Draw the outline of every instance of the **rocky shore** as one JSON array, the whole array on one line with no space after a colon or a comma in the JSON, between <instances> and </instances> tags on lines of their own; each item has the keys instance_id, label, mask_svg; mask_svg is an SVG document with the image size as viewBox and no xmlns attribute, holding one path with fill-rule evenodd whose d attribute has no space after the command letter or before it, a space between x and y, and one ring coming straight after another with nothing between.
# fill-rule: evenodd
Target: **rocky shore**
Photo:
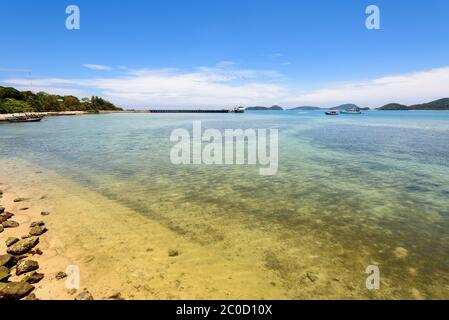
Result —
<instances>
[{"instance_id":1,"label":"rocky shore","mask_svg":"<svg viewBox=\"0 0 449 320\"><path fill-rule=\"evenodd\" d=\"M0 300L39 300L35 293L36 285L46 277L45 270L42 270L39 264L40 257L45 256L45 252L40 249L41 238L46 236L49 231L44 220L39 220L33 221L26 226L26 233L19 222L14 221L16 214L10 211L2 204L4 195L4 191L0 188L0 235L6 246L6 252L0 248ZM88 290L83 290L74 297L75 300L94 300L92 295ZM60 281L67 278L66 272L60 271L53 277L55 281ZM25 198L14 198L13 202L18 204L30 200ZM40 215L42 219L50 215L50 212L43 211Z\"/></svg>"}]
</instances>

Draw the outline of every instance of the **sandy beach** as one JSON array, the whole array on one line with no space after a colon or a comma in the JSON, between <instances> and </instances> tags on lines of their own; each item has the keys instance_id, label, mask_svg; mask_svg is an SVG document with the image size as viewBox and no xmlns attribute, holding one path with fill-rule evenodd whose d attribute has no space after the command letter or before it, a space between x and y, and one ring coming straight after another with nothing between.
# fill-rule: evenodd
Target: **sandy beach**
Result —
<instances>
[{"instance_id":1,"label":"sandy beach","mask_svg":"<svg viewBox=\"0 0 449 320\"><path fill-rule=\"evenodd\" d=\"M84 289L88 290L95 299L121 298L126 299L267 299L278 299L287 298L289 293L281 286L276 284L279 280L275 272L267 272L261 267L254 268L252 255L240 254L230 260L226 252L214 252L208 247L191 241L157 223L90 190L82 190L78 186L51 172L13 160L14 164L1 164L7 173L20 167L20 172L27 177L26 181L12 177L0 177L0 189L4 191L0 205L15 215L12 219L21 225L17 228L6 228L0 235L0 253L4 254L7 248L4 242L11 237L19 238L29 233L29 225L34 221L43 220L49 231L40 237L38 248L42 251L43 255L31 255L27 258L39 262L38 272L45 274L45 278L36 284L33 292L38 299L50 300L73 299ZM71 290L66 287L66 279L56 280L57 272L65 272L68 266L77 266L80 271L81 281L79 290ZM48 216L41 216L42 211L51 212ZM14 277L9 281L17 281L23 277ZM29 200L14 202L19 197Z\"/></svg>"}]
</instances>

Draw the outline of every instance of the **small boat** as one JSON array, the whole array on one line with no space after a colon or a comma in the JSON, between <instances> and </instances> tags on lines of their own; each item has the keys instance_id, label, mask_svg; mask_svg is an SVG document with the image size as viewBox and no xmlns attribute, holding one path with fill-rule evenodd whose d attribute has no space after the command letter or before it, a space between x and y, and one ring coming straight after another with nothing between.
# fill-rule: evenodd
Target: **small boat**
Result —
<instances>
[{"instance_id":1,"label":"small boat","mask_svg":"<svg viewBox=\"0 0 449 320\"><path fill-rule=\"evenodd\" d=\"M7 121L13 123L21 123L36 122L40 122L43 118L43 116L37 115L25 115L23 116L11 116L6 118Z\"/></svg>"},{"instance_id":2,"label":"small boat","mask_svg":"<svg viewBox=\"0 0 449 320\"><path fill-rule=\"evenodd\" d=\"M325 112L325 114L331 116L336 116L340 114L336 111L327 111L329 112Z\"/></svg>"},{"instance_id":3,"label":"small boat","mask_svg":"<svg viewBox=\"0 0 449 320\"><path fill-rule=\"evenodd\" d=\"M342 114L362 114L361 109L359 108L350 108L340 112Z\"/></svg>"}]
</instances>

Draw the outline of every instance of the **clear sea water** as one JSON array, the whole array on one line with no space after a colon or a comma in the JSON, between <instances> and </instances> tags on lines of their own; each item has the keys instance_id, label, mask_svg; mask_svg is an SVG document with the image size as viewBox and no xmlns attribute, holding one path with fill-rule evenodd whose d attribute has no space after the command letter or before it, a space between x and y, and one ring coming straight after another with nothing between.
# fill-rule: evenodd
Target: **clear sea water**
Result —
<instances>
[{"instance_id":1,"label":"clear sea water","mask_svg":"<svg viewBox=\"0 0 449 320\"><path fill-rule=\"evenodd\" d=\"M254 265L276 275L278 285L290 298L317 297L350 297L409 298L449 298L449 112L389 112L373 111L358 115L325 116L322 112L310 111L261 112L241 114L119 114L48 118L41 123L19 124L0 124L0 160L20 159L58 173L82 186L101 194L168 228L188 241L223 253L231 262L242 254L254 260ZM265 128L279 128L279 172L273 176L260 176L257 166L201 165L181 166L171 164L169 156L173 143L168 140L174 128L185 128L191 131L193 120L201 120L204 128L228 129ZM365 288L366 266L379 264L382 280L382 289L375 293Z\"/></svg>"}]
</instances>

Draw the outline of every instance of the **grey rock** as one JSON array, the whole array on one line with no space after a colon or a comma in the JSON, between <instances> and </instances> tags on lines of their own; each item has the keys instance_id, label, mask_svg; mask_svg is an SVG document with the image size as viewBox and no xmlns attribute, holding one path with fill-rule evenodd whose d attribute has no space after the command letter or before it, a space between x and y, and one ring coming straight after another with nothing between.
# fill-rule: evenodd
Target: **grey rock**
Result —
<instances>
[{"instance_id":1,"label":"grey rock","mask_svg":"<svg viewBox=\"0 0 449 320\"><path fill-rule=\"evenodd\" d=\"M9 268L2 266L0 266L0 282L6 282L10 276L10 272Z\"/></svg>"},{"instance_id":2,"label":"grey rock","mask_svg":"<svg viewBox=\"0 0 449 320\"><path fill-rule=\"evenodd\" d=\"M44 274L38 273L34 271L32 273L26 276L23 280L24 281L30 284L34 284L39 282L44 278Z\"/></svg>"},{"instance_id":3,"label":"grey rock","mask_svg":"<svg viewBox=\"0 0 449 320\"><path fill-rule=\"evenodd\" d=\"M3 266L8 268L12 268L17 262L17 258L10 254L6 254L4 255L0 255L0 266Z\"/></svg>"},{"instance_id":4,"label":"grey rock","mask_svg":"<svg viewBox=\"0 0 449 320\"><path fill-rule=\"evenodd\" d=\"M15 221L9 220L5 221L2 224L4 228L15 228L19 227L19 223Z\"/></svg>"},{"instance_id":5,"label":"grey rock","mask_svg":"<svg viewBox=\"0 0 449 320\"><path fill-rule=\"evenodd\" d=\"M27 253L36 246L39 242L39 238L37 237L29 237L31 238L24 239L19 241L7 249L7 253L14 255L21 255Z\"/></svg>"},{"instance_id":6,"label":"grey rock","mask_svg":"<svg viewBox=\"0 0 449 320\"><path fill-rule=\"evenodd\" d=\"M7 283L2 286L0 286L0 300L4 299L5 300L17 300L25 297L33 291L35 287L27 283L22 281L23 282L13 282Z\"/></svg>"},{"instance_id":7,"label":"grey rock","mask_svg":"<svg viewBox=\"0 0 449 320\"><path fill-rule=\"evenodd\" d=\"M91 293L85 289L75 297L75 300L94 300L94 299Z\"/></svg>"},{"instance_id":8,"label":"grey rock","mask_svg":"<svg viewBox=\"0 0 449 320\"><path fill-rule=\"evenodd\" d=\"M43 234L49 230L44 226L37 226L30 229L30 235L35 236L39 236Z\"/></svg>"},{"instance_id":9,"label":"grey rock","mask_svg":"<svg viewBox=\"0 0 449 320\"><path fill-rule=\"evenodd\" d=\"M20 239L13 237L9 237L5 242L7 247L9 247L14 244L18 242Z\"/></svg>"},{"instance_id":10,"label":"grey rock","mask_svg":"<svg viewBox=\"0 0 449 320\"><path fill-rule=\"evenodd\" d=\"M32 222L30 225L31 228L38 226L43 226L45 225L44 221L34 221L36 222Z\"/></svg>"},{"instance_id":11,"label":"grey rock","mask_svg":"<svg viewBox=\"0 0 449 320\"><path fill-rule=\"evenodd\" d=\"M36 270L40 267L39 266L38 262L31 260L23 260L19 261L16 267L16 275L19 275L31 272L32 271Z\"/></svg>"}]
</instances>

